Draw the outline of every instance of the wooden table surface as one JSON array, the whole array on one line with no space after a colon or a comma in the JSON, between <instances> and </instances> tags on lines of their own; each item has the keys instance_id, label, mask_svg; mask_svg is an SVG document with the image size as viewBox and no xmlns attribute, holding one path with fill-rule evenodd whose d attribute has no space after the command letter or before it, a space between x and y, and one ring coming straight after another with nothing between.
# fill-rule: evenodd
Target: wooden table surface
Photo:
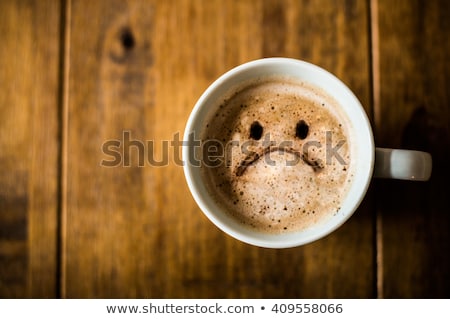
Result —
<instances>
[{"instance_id":1,"label":"wooden table surface","mask_svg":"<svg viewBox=\"0 0 450 319\"><path fill-rule=\"evenodd\" d=\"M450 179L450 1L360 0L212 1L188 0L173 1L1 0L0 11L0 297L127 298L227 297L314 298L389 298L450 297L450 201L448 186ZM374 179L360 208L344 226L324 239L302 247L280 250L256 248L239 242L224 234L204 217L189 193L176 150L165 152L163 140L171 141L182 130L196 100L211 82L227 70L246 61L269 56L293 57L318 64L340 77L359 97L372 122L377 146L418 149L432 152L434 163L431 181L424 183ZM131 164L111 168L99 165L106 157L101 148L107 140L123 140L126 133L133 140L154 141L153 156L158 161L168 154L166 166L139 165L137 151L122 158Z\"/></svg>"}]
</instances>

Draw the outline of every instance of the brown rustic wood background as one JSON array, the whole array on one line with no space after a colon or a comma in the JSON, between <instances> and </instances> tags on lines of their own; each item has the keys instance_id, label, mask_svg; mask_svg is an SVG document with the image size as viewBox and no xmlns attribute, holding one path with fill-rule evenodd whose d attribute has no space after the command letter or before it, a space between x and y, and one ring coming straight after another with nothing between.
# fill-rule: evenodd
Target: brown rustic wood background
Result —
<instances>
[{"instance_id":1,"label":"brown rustic wood background","mask_svg":"<svg viewBox=\"0 0 450 319\"><path fill-rule=\"evenodd\" d=\"M450 2L414 0L360 0L212 1L188 0L173 1L1 0L0 8L0 297L91 298L261 297L324 298L328 297L389 298L450 297L450 200L448 194L450 175ZM301 59L320 65L339 76L359 97L372 121L377 146L420 149L433 153L434 169L431 180L426 183L380 180L373 181L365 200L350 221L328 237L303 247L282 250L262 249L243 244L223 234L203 216L190 196L181 167L174 163L179 154L169 153L169 165L163 167L139 166L136 151L128 158L131 167L102 168L102 143L112 139L122 140L124 131L137 141L155 140L154 157L160 160L164 153L161 142L182 133L188 116L196 100L211 82L228 69L249 60L271 56L283 56Z\"/></svg>"}]
</instances>

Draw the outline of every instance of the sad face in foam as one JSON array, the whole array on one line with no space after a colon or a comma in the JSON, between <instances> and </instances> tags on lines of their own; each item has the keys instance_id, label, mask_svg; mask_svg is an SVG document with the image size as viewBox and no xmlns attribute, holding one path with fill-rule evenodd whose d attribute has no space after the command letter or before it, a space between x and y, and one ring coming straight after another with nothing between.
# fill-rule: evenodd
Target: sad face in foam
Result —
<instances>
[{"instance_id":1,"label":"sad face in foam","mask_svg":"<svg viewBox=\"0 0 450 319\"><path fill-rule=\"evenodd\" d=\"M220 109L209 124L206 138L218 139L226 144L226 162L219 167L210 168L208 175L222 201L228 203L229 212L245 224L264 231L275 232L283 232L301 229L335 214L338 210L349 179L349 146L341 120L332 111L332 101L320 91L306 84L277 79L269 79L249 86L233 95L223 103ZM338 156L330 157L330 149L333 154Z\"/></svg>"},{"instance_id":2,"label":"sad face in foam","mask_svg":"<svg viewBox=\"0 0 450 319\"><path fill-rule=\"evenodd\" d=\"M270 159L272 152L287 153L291 154L296 157L297 160L302 160L304 163L312 168L314 172L318 172L324 168L323 161L309 154L308 149L310 146L321 147L321 144L314 141L314 143L306 143L297 148L292 147L295 145L292 140L285 140L277 144L270 140L270 136L268 133L266 141L259 150L249 152L236 168L236 176L242 176L248 167L252 165L261 158L272 165L276 165L276 163ZM308 136L309 130L309 125L303 120L299 120L296 125L295 130L295 137L303 140ZM250 125L249 137L254 140L260 140L262 136L264 129L259 121L255 121ZM286 166L295 165L298 161L286 161Z\"/></svg>"}]
</instances>

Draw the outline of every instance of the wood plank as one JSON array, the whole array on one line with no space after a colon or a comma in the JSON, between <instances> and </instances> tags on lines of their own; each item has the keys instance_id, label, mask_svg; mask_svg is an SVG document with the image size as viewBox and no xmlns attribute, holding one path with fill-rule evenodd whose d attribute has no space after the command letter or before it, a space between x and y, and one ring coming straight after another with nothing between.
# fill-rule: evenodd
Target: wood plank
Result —
<instances>
[{"instance_id":1,"label":"wood plank","mask_svg":"<svg viewBox=\"0 0 450 319\"><path fill-rule=\"evenodd\" d=\"M56 297L57 251L57 203L58 167L58 88L60 6L57 1L0 1L0 32L2 39L0 50L0 234L0 297L10 298L15 297Z\"/></svg>"},{"instance_id":2,"label":"wood plank","mask_svg":"<svg viewBox=\"0 0 450 319\"><path fill-rule=\"evenodd\" d=\"M139 166L138 141L155 141L154 158L160 160L164 153L162 141L171 141L176 134L182 134L186 120L196 100L211 82L225 71L243 62L266 56L280 55L304 59L320 64L338 75L353 89L370 111L370 94L367 2L357 1L187 1L77 1L70 4L70 54L68 142L66 228L64 258L65 288L63 295L67 297L126 297L151 298L172 297L369 297L375 294L373 217L369 197L351 220L334 234L319 242L298 248L282 250L261 249L243 244L223 234L204 217L192 199L185 183L182 168L177 163L179 152L169 146L168 165L157 167L150 165L144 157L144 167ZM100 166L101 161L115 159L102 153L103 142L114 139L121 142L122 162L116 167Z\"/></svg>"},{"instance_id":3,"label":"wood plank","mask_svg":"<svg viewBox=\"0 0 450 319\"><path fill-rule=\"evenodd\" d=\"M383 258L382 262L383 286L383 296L389 298L448 298L450 294L450 258L448 252L450 248L450 204L448 200L448 182L450 175L448 163L450 144L450 108L449 85L450 63L449 59L450 47L449 37L450 31L450 5L448 1L391 1L379 0L379 61L380 101L376 111L377 142L380 146L425 150L433 155L433 173L430 181L425 183L413 183L398 181L377 181L377 201L381 218Z\"/></svg>"}]
</instances>

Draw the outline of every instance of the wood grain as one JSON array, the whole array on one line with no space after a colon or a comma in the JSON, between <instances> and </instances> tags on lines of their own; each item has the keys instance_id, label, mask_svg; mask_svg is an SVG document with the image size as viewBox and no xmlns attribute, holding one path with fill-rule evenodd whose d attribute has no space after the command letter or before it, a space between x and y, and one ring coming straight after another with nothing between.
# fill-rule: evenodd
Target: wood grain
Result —
<instances>
[{"instance_id":1,"label":"wood grain","mask_svg":"<svg viewBox=\"0 0 450 319\"><path fill-rule=\"evenodd\" d=\"M387 298L448 298L450 294L450 258L448 252L450 248L450 205L448 199L448 181L450 177L450 170L448 164L450 144L450 109L449 84L450 64L449 60L450 6L447 1L389 1L379 0L379 56L380 102L376 112L376 139L379 146L425 150L433 155L433 173L430 181L425 183L412 183L397 181L378 181L376 187L378 208L381 218L383 255L382 259L383 279L383 296Z\"/></svg>"},{"instance_id":2,"label":"wood grain","mask_svg":"<svg viewBox=\"0 0 450 319\"><path fill-rule=\"evenodd\" d=\"M262 249L242 244L220 232L203 216L189 194L179 162L179 150L169 144L165 153L163 141L170 141L183 131L186 120L196 100L211 82L225 71L246 61L267 56L289 56L314 62L337 74L353 89L370 113L370 77L367 3L359 1L149 1L69 1L70 17L68 26L70 35L67 146L67 200L64 209L64 297L154 297L249 297L373 297L375 292L373 212L369 197L351 220L339 230L322 241L299 248L283 250ZM115 157L102 153L102 145L109 140L120 142L121 163L116 167L100 166L102 160L112 161ZM168 164L158 167L149 164L149 157L139 158L139 151L149 152L150 148L146 141L153 142L152 159L160 161L167 155Z\"/></svg>"},{"instance_id":3,"label":"wood grain","mask_svg":"<svg viewBox=\"0 0 450 319\"><path fill-rule=\"evenodd\" d=\"M58 144L59 55L60 7L57 1L0 1L0 34L2 34L2 44L0 48L0 188L0 297L56 297L57 285L57 226Z\"/></svg>"}]
</instances>

